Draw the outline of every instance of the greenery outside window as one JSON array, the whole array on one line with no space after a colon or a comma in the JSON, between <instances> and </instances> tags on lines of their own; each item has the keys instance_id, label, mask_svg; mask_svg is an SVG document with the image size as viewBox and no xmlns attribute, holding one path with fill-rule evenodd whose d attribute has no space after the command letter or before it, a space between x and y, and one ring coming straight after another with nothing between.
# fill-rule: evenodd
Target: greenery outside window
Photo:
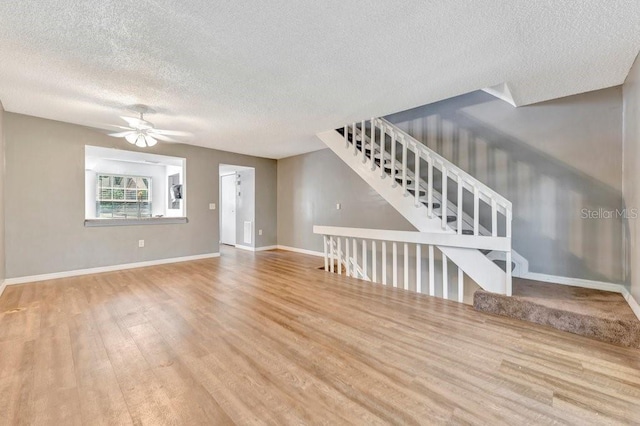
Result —
<instances>
[{"instance_id":1,"label":"greenery outside window","mask_svg":"<svg viewBox=\"0 0 640 426\"><path fill-rule=\"evenodd\" d=\"M129 219L152 218L152 197L151 184L152 180L150 177L98 174L96 181L97 185L96 198L96 217L103 219Z\"/></svg>"}]
</instances>

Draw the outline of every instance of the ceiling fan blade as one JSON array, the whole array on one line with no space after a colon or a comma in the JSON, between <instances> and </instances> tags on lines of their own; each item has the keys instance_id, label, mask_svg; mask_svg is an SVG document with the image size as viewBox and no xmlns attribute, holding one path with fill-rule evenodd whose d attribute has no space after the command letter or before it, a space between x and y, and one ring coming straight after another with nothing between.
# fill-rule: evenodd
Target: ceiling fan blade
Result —
<instances>
[{"instance_id":1,"label":"ceiling fan blade","mask_svg":"<svg viewBox=\"0 0 640 426\"><path fill-rule=\"evenodd\" d=\"M170 142L178 142L178 141L174 139L167 136L161 135L163 134L158 134L153 132L149 132L148 134L153 135L154 138L161 141Z\"/></svg>"},{"instance_id":2,"label":"ceiling fan blade","mask_svg":"<svg viewBox=\"0 0 640 426\"><path fill-rule=\"evenodd\" d=\"M127 130L129 131L125 131L116 133L112 133L108 134L110 136L119 138L121 137L125 137L130 134L132 133L136 133L132 130Z\"/></svg>"},{"instance_id":3,"label":"ceiling fan blade","mask_svg":"<svg viewBox=\"0 0 640 426\"><path fill-rule=\"evenodd\" d=\"M136 130L128 126L124 126L118 125L109 124L105 126L111 127L117 129L129 130L133 131Z\"/></svg>"},{"instance_id":4,"label":"ceiling fan blade","mask_svg":"<svg viewBox=\"0 0 640 426\"><path fill-rule=\"evenodd\" d=\"M124 116L120 116L120 119L121 118L127 122L130 126L135 128L138 129L149 129L153 128L153 125L149 122L145 120L142 120L138 118Z\"/></svg>"},{"instance_id":5,"label":"ceiling fan blade","mask_svg":"<svg viewBox=\"0 0 640 426\"><path fill-rule=\"evenodd\" d=\"M148 132L150 133L169 136L178 136L187 137L192 135L192 134L188 132L178 131L167 130L157 129L152 129Z\"/></svg>"}]
</instances>

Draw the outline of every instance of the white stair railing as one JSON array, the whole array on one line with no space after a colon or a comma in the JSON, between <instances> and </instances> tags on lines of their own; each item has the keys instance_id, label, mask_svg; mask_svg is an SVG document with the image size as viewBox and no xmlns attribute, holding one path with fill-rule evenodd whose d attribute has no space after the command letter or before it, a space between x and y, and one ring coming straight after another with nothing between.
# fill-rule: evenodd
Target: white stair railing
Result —
<instances>
[{"instance_id":1,"label":"white stair railing","mask_svg":"<svg viewBox=\"0 0 640 426\"><path fill-rule=\"evenodd\" d=\"M511 239L507 237L470 236L447 233L430 233L410 231L398 231L325 226L314 226L314 233L323 235L324 243L325 270L333 272L334 260L338 260L338 265L349 264L350 255L343 253L341 248L344 241L344 248L362 246L361 255L362 262L360 270L347 269L347 275L387 285L390 277L391 285L418 292L449 299L450 293L456 293L458 302L463 302L464 294L464 271L456 265L457 271L449 271L450 260L442 250L436 255L436 248L449 247L474 251L479 250L489 250L511 253ZM511 275L508 271L505 275L505 287L507 294L511 294ZM402 262L398 260L398 247L402 248L401 254ZM452 275L456 280L455 286L449 284ZM370 266L366 263L369 255L371 259ZM354 251L353 259L357 262L357 255ZM391 257L386 251L391 246ZM427 247L425 258L423 247ZM426 268L426 279L422 274ZM436 275L441 277L437 283ZM401 277L398 273L402 269Z\"/></svg>"},{"instance_id":2,"label":"white stair railing","mask_svg":"<svg viewBox=\"0 0 640 426\"><path fill-rule=\"evenodd\" d=\"M317 135L347 164L421 232L453 234L463 238L482 237L486 239L511 238L512 206L505 198L437 153L382 118L373 119L351 124L337 131L322 132ZM449 244L436 247L444 256L463 269L464 273L486 290L510 295L513 253L510 249L503 251ZM391 241L389 257L398 258L398 242ZM506 272L492 261L504 259ZM367 259L363 257L361 265L366 272L365 264ZM383 257L387 255L386 247L382 252ZM396 275L390 275L390 279L397 280ZM387 280L386 274L382 273L382 279ZM446 269L447 261L442 265ZM375 281L372 270L371 278Z\"/></svg>"},{"instance_id":3,"label":"white stair railing","mask_svg":"<svg viewBox=\"0 0 640 426\"><path fill-rule=\"evenodd\" d=\"M342 266L344 266L346 275L365 280L371 281L366 272L366 261L365 259L364 271L357 262L357 248L354 241L353 251L354 255L350 256L350 250L349 245L345 243L346 252L342 252L341 245L342 240L334 237L324 235L324 255L325 265L324 269L333 273L334 272L340 275L342 274ZM336 271L335 269L337 265L338 269Z\"/></svg>"},{"instance_id":4,"label":"white stair railing","mask_svg":"<svg viewBox=\"0 0 640 426\"><path fill-rule=\"evenodd\" d=\"M344 135L346 141L355 134L353 143L354 155L358 153L358 143L365 143L370 152L368 156L374 163L377 158L384 175L385 165L389 165L392 172L396 169L401 178L402 189L408 197L412 191L416 206L420 205L420 191L426 191L428 216L433 218L434 210L433 206L434 196L437 192L441 203L441 224L443 229L447 228L447 211L456 215L456 233L463 234L463 205L465 198L473 199L473 207L469 214L472 220L471 229L476 236L480 235L480 216L483 209L490 211L490 224L488 228L493 236L511 237L512 204L500 194L383 118L374 118L369 120L347 126ZM425 166L427 171L426 188L422 186L425 180L420 179L420 172ZM408 153L413 155L413 170L409 170ZM434 184L434 177L440 177L441 186L436 188ZM457 186L455 193L450 192L449 180ZM503 228L499 229L499 216L502 216ZM392 175L392 185L397 186L396 178ZM366 149L361 148L362 153L366 160ZM408 185L408 177L412 177L412 184Z\"/></svg>"}]
</instances>

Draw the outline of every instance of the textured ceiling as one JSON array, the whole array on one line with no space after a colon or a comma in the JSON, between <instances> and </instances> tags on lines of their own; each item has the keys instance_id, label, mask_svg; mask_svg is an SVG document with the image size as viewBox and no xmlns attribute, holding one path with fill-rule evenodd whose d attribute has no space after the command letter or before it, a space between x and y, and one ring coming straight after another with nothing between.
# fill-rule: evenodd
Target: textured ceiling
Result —
<instances>
[{"instance_id":1,"label":"textured ceiling","mask_svg":"<svg viewBox=\"0 0 640 426\"><path fill-rule=\"evenodd\" d=\"M384 115L486 87L507 84L515 104L523 105L623 83L640 45L640 2L636 0L586 0L352 1L338 0L261 1L159 0L119 1L89 0L0 1L0 94L5 110L101 128L118 123L127 105L143 102L158 111L147 118L161 128L184 130L194 134L185 143L274 158L306 152L323 147L314 135L348 121Z\"/></svg>"}]
</instances>

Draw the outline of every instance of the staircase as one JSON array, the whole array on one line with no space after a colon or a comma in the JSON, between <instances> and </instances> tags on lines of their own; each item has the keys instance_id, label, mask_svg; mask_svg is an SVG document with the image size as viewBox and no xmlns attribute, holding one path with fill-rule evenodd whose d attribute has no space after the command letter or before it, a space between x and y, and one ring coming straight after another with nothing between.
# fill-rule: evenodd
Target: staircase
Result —
<instances>
[{"instance_id":1,"label":"staircase","mask_svg":"<svg viewBox=\"0 0 640 426\"><path fill-rule=\"evenodd\" d=\"M465 295L465 284L467 276L483 289L473 294L473 304L477 310L537 323L618 345L640 348L640 323L620 294L516 279L512 283L512 272L528 272L527 261L511 249L512 204L499 194L399 128L382 118L375 118L317 135L332 151L407 219L418 232L314 226L314 232L324 237L325 270L365 280L468 303L469 295Z\"/></svg>"},{"instance_id":2,"label":"staircase","mask_svg":"<svg viewBox=\"0 0 640 426\"><path fill-rule=\"evenodd\" d=\"M447 276L447 262L452 261L461 272L467 275L483 289L491 292L510 295L512 270L516 266L512 261L511 234L512 207L510 202L490 188L384 119L376 118L352 124L343 128L318 134L321 140L411 223L421 234L427 234L426 238L407 241L389 237L393 244L403 242L406 256L408 243L422 244L435 245L445 260L442 275L445 281ZM362 238L366 241L367 232L354 233L347 228L343 231L333 228L330 235L325 229L315 231L326 236L336 237L336 241L340 242L340 237ZM369 278L367 265L358 265L363 277ZM331 240L328 253L334 253L338 248L335 241ZM347 257L347 262L352 264L358 261ZM342 258L346 253L335 253ZM402 238L413 238L405 234Z\"/></svg>"}]
</instances>

